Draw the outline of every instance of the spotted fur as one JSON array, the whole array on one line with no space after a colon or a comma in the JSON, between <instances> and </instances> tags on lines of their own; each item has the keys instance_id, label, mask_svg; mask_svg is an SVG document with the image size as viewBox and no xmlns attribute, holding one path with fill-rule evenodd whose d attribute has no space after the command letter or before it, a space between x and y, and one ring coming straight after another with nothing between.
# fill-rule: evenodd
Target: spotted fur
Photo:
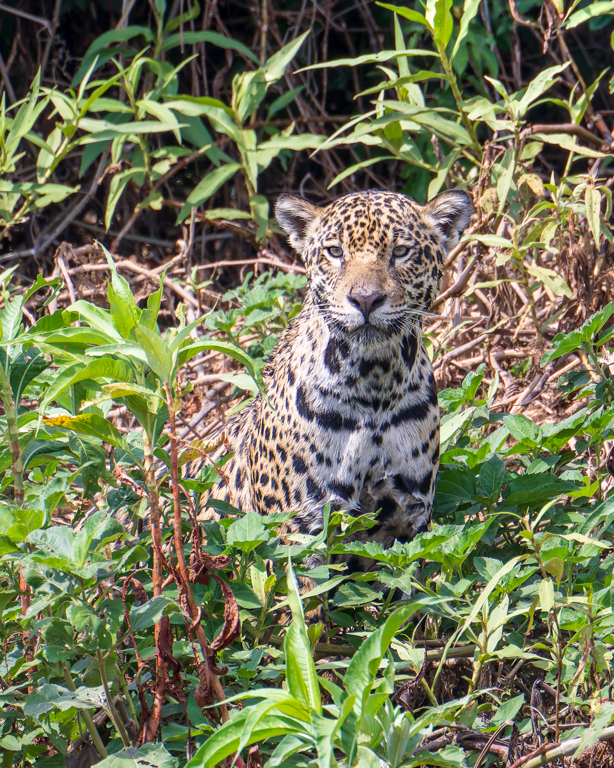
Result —
<instances>
[{"instance_id":1,"label":"spotted fur","mask_svg":"<svg viewBox=\"0 0 614 768\"><path fill-rule=\"evenodd\" d=\"M228 444L234 455L225 466L230 485L217 488L213 494L248 512L296 512L288 527L297 532L315 534L322 530L324 505L356 514L380 510L377 524L367 536L389 548L397 540L405 542L427 527L431 517L439 454L439 411L432 367L422 342L421 319L438 291L445 254L457 242L472 213L469 195L460 191L444 192L424 207L400 194L375 190L348 195L320 208L296 196L282 195L276 206L277 220L304 261L310 285L303 308L279 340L263 373L269 403L260 396L227 425Z\"/></svg>"}]
</instances>

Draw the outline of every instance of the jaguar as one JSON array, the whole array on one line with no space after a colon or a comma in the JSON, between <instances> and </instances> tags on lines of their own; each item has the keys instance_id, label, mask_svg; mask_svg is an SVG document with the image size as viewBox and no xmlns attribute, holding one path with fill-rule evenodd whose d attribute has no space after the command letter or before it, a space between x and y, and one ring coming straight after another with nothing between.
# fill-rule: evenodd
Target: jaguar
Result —
<instances>
[{"instance_id":1,"label":"jaguar","mask_svg":"<svg viewBox=\"0 0 614 768\"><path fill-rule=\"evenodd\" d=\"M457 244L473 211L468 193L449 189L422 206L403 194L378 189L348 194L325 205L316 205L296 195L283 194L276 203L276 220L304 262L309 285L302 310L282 334L263 372L266 396L259 396L224 426L225 449L234 452L213 495L245 511L294 513L285 527L287 531L313 535L322 531L325 505L354 515L377 512L376 525L360 535L390 548L395 541L406 542L427 528L431 519L439 455L439 411L432 365L423 342L422 322L438 290L446 253ZM361 557L349 556L348 570L365 569Z\"/></svg>"}]
</instances>

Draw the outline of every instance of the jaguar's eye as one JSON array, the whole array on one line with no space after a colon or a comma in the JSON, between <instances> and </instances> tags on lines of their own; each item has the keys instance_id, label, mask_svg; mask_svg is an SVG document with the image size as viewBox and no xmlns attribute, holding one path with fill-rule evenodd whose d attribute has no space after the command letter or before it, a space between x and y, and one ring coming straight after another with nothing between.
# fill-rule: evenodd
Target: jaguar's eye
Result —
<instances>
[{"instance_id":1,"label":"jaguar's eye","mask_svg":"<svg viewBox=\"0 0 614 768\"><path fill-rule=\"evenodd\" d=\"M407 256L409 252L409 246L403 245L399 245L394 248L392 252L394 257L401 258Z\"/></svg>"},{"instance_id":2,"label":"jaguar's eye","mask_svg":"<svg viewBox=\"0 0 614 768\"><path fill-rule=\"evenodd\" d=\"M335 246L331 246L333 247L328 247L327 252L328 250L328 254L334 258L339 258L343 256L343 250L341 247Z\"/></svg>"}]
</instances>

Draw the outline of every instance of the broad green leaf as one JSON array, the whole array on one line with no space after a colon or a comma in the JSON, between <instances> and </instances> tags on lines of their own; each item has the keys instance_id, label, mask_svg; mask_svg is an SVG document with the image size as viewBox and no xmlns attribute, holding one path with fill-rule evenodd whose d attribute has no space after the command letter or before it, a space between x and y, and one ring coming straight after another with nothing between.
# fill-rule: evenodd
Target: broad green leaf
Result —
<instances>
[{"instance_id":1,"label":"broad green leaf","mask_svg":"<svg viewBox=\"0 0 614 768\"><path fill-rule=\"evenodd\" d=\"M190 761L186 764L185 768L214 768L227 757L234 754L242 741L244 725L248 718L254 716L250 713L251 708L247 708L238 713L233 719L228 721L214 732L197 751ZM281 716L273 713L268 713L262 717L246 742L245 746L268 739L294 734L301 735L305 734L305 723L292 717ZM269 702L263 702L263 709L269 709Z\"/></svg>"},{"instance_id":2,"label":"broad green leaf","mask_svg":"<svg viewBox=\"0 0 614 768\"><path fill-rule=\"evenodd\" d=\"M113 324L113 319L110 311L99 307L84 300L79 300L66 309L67 318L68 322L72 322L68 313L77 312L81 320L89 324L93 328L110 337L108 341L115 339L119 341L122 337L115 328Z\"/></svg>"},{"instance_id":3,"label":"broad green leaf","mask_svg":"<svg viewBox=\"0 0 614 768\"><path fill-rule=\"evenodd\" d=\"M582 333L579 329L568 334L557 334L553 340L553 346L543 355L540 366L543 367L548 363L564 355L582 348Z\"/></svg>"},{"instance_id":4,"label":"broad green leaf","mask_svg":"<svg viewBox=\"0 0 614 768\"><path fill-rule=\"evenodd\" d=\"M210 209L204 212L207 219L215 220L220 219L234 220L241 219L250 219L251 215L247 211L243 211L231 208L218 208L216 209Z\"/></svg>"},{"instance_id":5,"label":"broad green leaf","mask_svg":"<svg viewBox=\"0 0 614 768\"><path fill-rule=\"evenodd\" d=\"M356 702L355 696L351 695L346 697L342 704L338 717L334 718L325 717L319 712L314 712L312 716L312 720L318 758L318 768L337 768L338 764L335 756L336 738L339 731L345 721L351 714ZM376 768L380 768L381 764L378 757L377 759Z\"/></svg>"},{"instance_id":6,"label":"broad green leaf","mask_svg":"<svg viewBox=\"0 0 614 768\"><path fill-rule=\"evenodd\" d=\"M327 137L306 133L289 136L277 136L257 146L259 151L290 149L288 150L299 151L305 149L315 149L321 146Z\"/></svg>"},{"instance_id":7,"label":"broad green leaf","mask_svg":"<svg viewBox=\"0 0 614 768\"><path fill-rule=\"evenodd\" d=\"M258 546L264 541L268 541L269 537L261 517L257 513L249 512L238 520L232 523L227 532L227 543L236 547L245 552L250 552Z\"/></svg>"},{"instance_id":8,"label":"broad green leaf","mask_svg":"<svg viewBox=\"0 0 614 768\"><path fill-rule=\"evenodd\" d=\"M89 379L95 380L104 379L110 379L122 381L130 381L133 376L132 367L127 363L111 358L100 358L86 364L76 364L60 371L56 379L52 382L43 399L41 406L41 413L45 411L48 404L52 402L69 387L81 381Z\"/></svg>"},{"instance_id":9,"label":"broad green leaf","mask_svg":"<svg viewBox=\"0 0 614 768\"><path fill-rule=\"evenodd\" d=\"M553 607L555 603L554 586L551 578L547 578L541 580L539 587L540 608L548 614Z\"/></svg>"},{"instance_id":10,"label":"broad green leaf","mask_svg":"<svg viewBox=\"0 0 614 768\"><path fill-rule=\"evenodd\" d=\"M57 427L82 434L93 436L118 448L129 451L128 445L125 440L111 422L101 416L94 414L81 414L74 417L64 416L58 416L51 418L44 418L44 423L48 425Z\"/></svg>"},{"instance_id":11,"label":"broad green leaf","mask_svg":"<svg viewBox=\"0 0 614 768\"><path fill-rule=\"evenodd\" d=\"M453 29L453 19L451 11L452 5L452 0L427 0L425 8L425 17L433 34L433 38L439 52L444 52L451 37Z\"/></svg>"},{"instance_id":12,"label":"broad green leaf","mask_svg":"<svg viewBox=\"0 0 614 768\"><path fill-rule=\"evenodd\" d=\"M378 162L396 159L391 155L385 155L383 156L377 156L355 164L347 168L336 176L328 185L327 189L329 189L336 184L355 173Z\"/></svg>"},{"instance_id":13,"label":"broad green leaf","mask_svg":"<svg viewBox=\"0 0 614 768\"><path fill-rule=\"evenodd\" d=\"M494 726L499 727L509 720L513 720L516 716L525 702L525 694L521 694L508 700L501 705L490 722Z\"/></svg>"},{"instance_id":14,"label":"broad green leaf","mask_svg":"<svg viewBox=\"0 0 614 768\"><path fill-rule=\"evenodd\" d=\"M364 715L368 700L381 662L395 634L400 628L416 611L416 607L411 604L396 610L386 621L383 625L366 637L358 651L352 658L345 675L344 682L348 694L356 697L356 702L354 710L359 718Z\"/></svg>"},{"instance_id":15,"label":"broad green leaf","mask_svg":"<svg viewBox=\"0 0 614 768\"><path fill-rule=\"evenodd\" d=\"M203 342L196 342L183 347L179 353L177 363L179 368L196 355L203 351L217 351L228 355L233 358L246 367L251 376L258 382L258 373L254 365L254 361L238 346L229 342L220 341L213 339ZM263 387L259 384L261 392Z\"/></svg>"},{"instance_id":16,"label":"broad green leaf","mask_svg":"<svg viewBox=\"0 0 614 768\"><path fill-rule=\"evenodd\" d=\"M269 207L268 199L262 195L254 195L250 197L250 209L252 213L252 217L257 224L256 240L259 241L265 236L268 225Z\"/></svg>"},{"instance_id":17,"label":"broad green leaf","mask_svg":"<svg viewBox=\"0 0 614 768\"><path fill-rule=\"evenodd\" d=\"M307 631L298 585L290 560L288 566L288 600L292 613L293 620L286 634L284 645L286 660L286 674L288 689L291 695L319 715L323 714L317 675Z\"/></svg>"},{"instance_id":18,"label":"broad green leaf","mask_svg":"<svg viewBox=\"0 0 614 768\"><path fill-rule=\"evenodd\" d=\"M24 714L28 717L38 718L57 707L61 712L72 708L81 709L99 709L104 707L106 702L103 687L92 688L86 687L80 687L73 692L61 686L52 684L43 684L27 696L23 705Z\"/></svg>"},{"instance_id":19,"label":"broad green leaf","mask_svg":"<svg viewBox=\"0 0 614 768\"><path fill-rule=\"evenodd\" d=\"M35 380L37 376L49 367L50 363L37 349L32 348L23 352L15 358L11 360L10 364L9 381L16 403L18 403L27 387Z\"/></svg>"},{"instance_id":20,"label":"broad green leaf","mask_svg":"<svg viewBox=\"0 0 614 768\"><path fill-rule=\"evenodd\" d=\"M489 460L482 465L478 476L477 487L478 491L488 497L491 497L500 492L502 483L505 477L505 465L500 457L496 455L492 455Z\"/></svg>"},{"instance_id":21,"label":"broad green leaf","mask_svg":"<svg viewBox=\"0 0 614 768\"><path fill-rule=\"evenodd\" d=\"M96 764L103 768L178 768L179 763L178 759L171 754L162 743L150 743L137 747L130 747L114 752Z\"/></svg>"},{"instance_id":22,"label":"broad green leaf","mask_svg":"<svg viewBox=\"0 0 614 768\"><path fill-rule=\"evenodd\" d=\"M146 628L155 625L165 615L179 610L176 602L167 597L160 595L151 599L142 605L135 605L130 612L130 629L131 633L139 632Z\"/></svg>"},{"instance_id":23,"label":"broad green leaf","mask_svg":"<svg viewBox=\"0 0 614 768\"><path fill-rule=\"evenodd\" d=\"M535 445L539 443L541 435L539 426L522 414L511 414L504 416L503 421L505 425L509 430L512 436L519 442L528 441L530 445Z\"/></svg>"},{"instance_id":24,"label":"broad green leaf","mask_svg":"<svg viewBox=\"0 0 614 768\"><path fill-rule=\"evenodd\" d=\"M135 328L134 332L136 340L146 354L147 363L151 369L164 385L172 386L173 372L173 357L164 341L153 331L146 327L140 325Z\"/></svg>"},{"instance_id":25,"label":"broad green leaf","mask_svg":"<svg viewBox=\"0 0 614 768\"><path fill-rule=\"evenodd\" d=\"M526 267L528 272L542 282L545 286L551 290L554 295L560 297L565 296L570 299L574 296L571 289L564 279L558 273L551 269L532 264Z\"/></svg>"},{"instance_id":26,"label":"broad green leaf","mask_svg":"<svg viewBox=\"0 0 614 768\"><path fill-rule=\"evenodd\" d=\"M539 507L543 504L558 497L573 494L579 490L578 486L568 480L564 480L552 474L542 473L520 475L508 484L507 489L510 493L503 500L501 507L526 506Z\"/></svg>"}]
</instances>

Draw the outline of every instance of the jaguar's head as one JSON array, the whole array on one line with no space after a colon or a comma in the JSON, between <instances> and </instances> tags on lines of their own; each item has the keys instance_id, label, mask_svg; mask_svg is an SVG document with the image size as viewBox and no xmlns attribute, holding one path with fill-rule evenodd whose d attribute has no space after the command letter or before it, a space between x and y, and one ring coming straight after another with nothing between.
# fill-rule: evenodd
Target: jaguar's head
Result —
<instances>
[{"instance_id":1,"label":"jaguar's head","mask_svg":"<svg viewBox=\"0 0 614 768\"><path fill-rule=\"evenodd\" d=\"M379 190L350 194L323 206L315 206L297 195L282 195L277 202L276 219L304 260L310 285L310 299L331 326L341 331L374 337L398 332L416 325L419 317L430 306L438 290L445 254L456 245L469 220L472 210L471 199L466 192L455 190L443 192L423 207L405 195Z\"/></svg>"}]
</instances>

